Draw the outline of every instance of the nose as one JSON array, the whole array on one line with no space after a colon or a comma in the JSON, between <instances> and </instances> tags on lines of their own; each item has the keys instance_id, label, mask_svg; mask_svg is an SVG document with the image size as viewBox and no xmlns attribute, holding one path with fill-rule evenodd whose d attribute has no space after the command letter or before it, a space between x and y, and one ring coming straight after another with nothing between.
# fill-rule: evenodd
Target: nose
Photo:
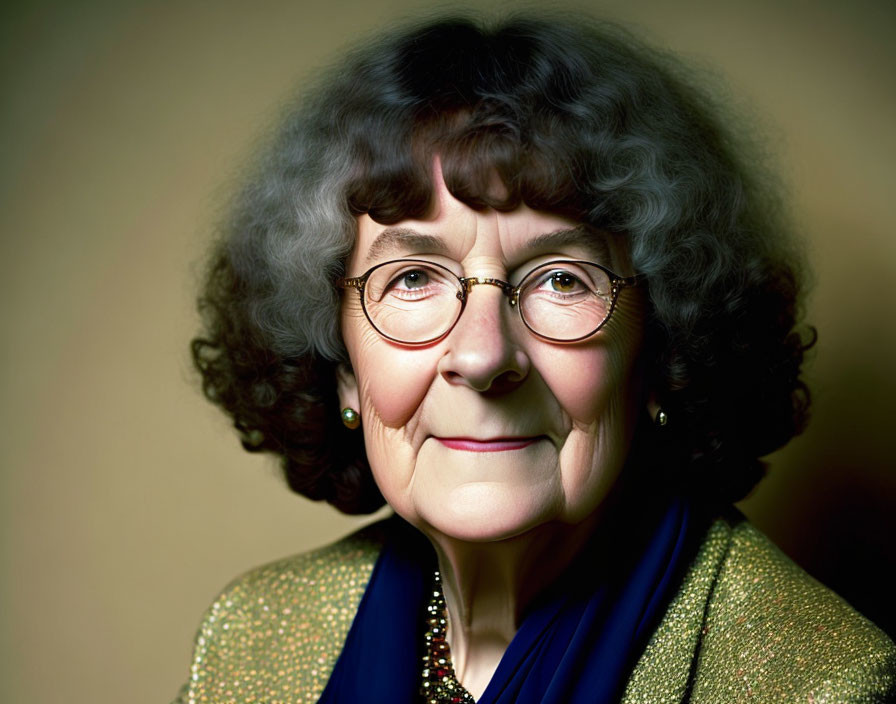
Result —
<instances>
[{"instance_id":1,"label":"nose","mask_svg":"<svg viewBox=\"0 0 896 704\"><path fill-rule=\"evenodd\" d=\"M518 344L514 330L517 316L509 305L503 287L495 280L479 280L475 283L494 285L470 285L467 290L466 305L460 318L446 339L448 349L439 362L438 371L449 383L466 385L479 392L504 393L516 387L528 376L531 363L526 351Z\"/></svg>"}]
</instances>

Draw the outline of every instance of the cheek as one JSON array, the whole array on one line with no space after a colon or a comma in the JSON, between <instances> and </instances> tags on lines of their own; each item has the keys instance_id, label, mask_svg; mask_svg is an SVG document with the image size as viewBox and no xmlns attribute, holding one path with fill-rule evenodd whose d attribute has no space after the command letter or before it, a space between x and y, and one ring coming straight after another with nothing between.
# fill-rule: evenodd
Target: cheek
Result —
<instances>
[{"instance_id":1,"label":"cheek","mask_svg":"<svg viewBox=\"0 0 896 704\"><path fill-rule=\"evenodd\" d=\"M626 459L641 397L637 363L638 338L620 335L616 337L585 346L571 346L554 350L546 359L539 360L541 373L567 419L569 431L560 452L560 478L564 500L564 520L575 522L582 520L593 512L613 486Z\"/></svg>"},{"instance_id":2,"label":"cheek","mask_svg":"<svg viewBox=\"0 0 896 704\"><path fill-rule=\"evenodd\" d=\"M565 500L564 520L574 523L583 520L597 509L617 480L627 454L633 426L629 411L632 403L628 369L610 354L584 356L577 363L579 385L572 385L567 381L565 389L557 391L559 401L571 418L571 429L560 452L560 479Z\"/></svg>"},{"instance_id":3,"label":"cheek","mask_svg":"<svg viewBox=\"0 0 896 704\"><path fill-rule=\"evenodd\" d=\"M620 371L613 355L603 348L585 347L554 350L545 360L535 361L547 385L574 427L589 427L603 416L619 391Z\"/></svg>"},{"instance_id":4,"label":"cheek","mask_svg":"<svg viewBox=\"0 0 896 704\"><path fill-rule=\"evenodd\" d=\"M359 389L362 416L366 428L375 429L380 427L399 428L408 424L421 404L432 382L434 366L425 350L410 350L392 345L377 334L370 326L360 311L345 311L343 315L343 333Z\"/></svg>"},{"instance_id":5,"label":"cheek","mask_svg":"<svg viewBox=\"0 0 896 704\"><path fill-rule=\"evenodd\" d=\"M371 424L376 423L388 428L399 429L414 425L414 419L429 390L433 380L432 366L417 356L389 349L388 345L376 342L357 370L360 387L362 408Z\"/></svg>"},{"instance_id":6,"label":"cheek","mask_svg":"<svg viewBox=\"0 0 896 704\"><path fill-rule=\"evenodd\" d=\"M413 516L413 506L410 495L418 443L415 439L415 431L419 424L421 407L432 384L434 366L430 361L426 350L407 350L392 346L371 329L363 318L358 325L347 325L344 317L343 332L358 386L365 444L368 459L376 482L387 501L399 514L411 520Z\"/></svg>"},{"instance_id":7,"label":"cheek","mask_svg":"<svg viewBox=\"0 0 896 704\"><path fill-rule=\"evenodd\" d=\"M548 383L561 405L579 429L591 428L594 433L610 432L615 437L627 437L627 432L644 400L641 377L640 354L643 341L643 325L639 306L630 301L623 301L618 305L613 317L598 339L591 344L559 348L540 366Z\"/></svg>"}]
</instances>

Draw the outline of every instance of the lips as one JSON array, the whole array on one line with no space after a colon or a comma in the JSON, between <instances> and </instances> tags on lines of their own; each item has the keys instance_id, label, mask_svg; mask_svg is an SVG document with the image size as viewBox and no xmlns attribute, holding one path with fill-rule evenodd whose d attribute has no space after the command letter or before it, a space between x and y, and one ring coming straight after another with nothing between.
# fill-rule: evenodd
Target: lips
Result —
<instances>
[{"instance_id":1,"label":"lips","mask_svg":"<svg viewBox=\"0 0 896 704\"><path fill-rule=\"evenodd\" d=\"M487 439L483 440L463 437L437 437L436 439L445 446L451 449L473 452L497 452L519 450L531 445L540 440L543 436L533 437L507 437Z\"/></svg>"}]
</instances>

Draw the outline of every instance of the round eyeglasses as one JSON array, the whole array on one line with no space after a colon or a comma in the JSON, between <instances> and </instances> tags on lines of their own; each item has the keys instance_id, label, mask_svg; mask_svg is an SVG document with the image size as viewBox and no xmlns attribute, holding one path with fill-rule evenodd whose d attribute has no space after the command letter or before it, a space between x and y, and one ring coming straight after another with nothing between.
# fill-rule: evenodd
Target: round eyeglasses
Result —
<instances>
[{"instance_id":1,"label":"round eyeglasses","mask_svg":"<svg viewBox=\"0 0 896 704\"><path fill-rule=\"evenodd\" d=\"M592 336L607 323L615 307L619 291L624 287L636 285L644 276L620 277L597 263L575 260L553 260L540 265L526 274L517 286L499 279L479 277L461 277L442 265L427 260L401 259L378 264L359 277L344 278L339 282L343 287L356 289L359 293L363 310L372 327L384 338L406 345L424 345L442 338L451 331L463 312L468 295L473 286L483 284L496 286L507 296L510 306L517 309L525 326L538 337L554 342L576 342Z\"/></svg>"}]
</instances>

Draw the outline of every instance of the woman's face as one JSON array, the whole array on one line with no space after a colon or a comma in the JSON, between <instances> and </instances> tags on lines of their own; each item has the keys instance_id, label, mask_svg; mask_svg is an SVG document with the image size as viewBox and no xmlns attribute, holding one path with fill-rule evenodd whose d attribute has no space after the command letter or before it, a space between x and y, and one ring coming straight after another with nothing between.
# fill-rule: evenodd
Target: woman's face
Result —
<instances>
[{"instance_id":1,"label":"woman's face","mask_svg":"<svg viewBox=\"0 0 896 704\"><path fill-rule=\"evenodd\" d=\"M352 367L339 372L340 403L361 412L367 455L379 488L395 511L422 530L470 541L488 541L511 537L551 521L578 523L595 512L616 480L627 454L636 418L646 404L637 363L642 342L643 302L638 289L623 289L610 321L594 336L574 345L549 342L530 334L499 288L487 284L472 287L462 316L448 335L424 347L404 346L381 337L366 320L356 291L345 291L340 324ZM384 226L365 216L358 217L358 237L346 267L348 276L358 276L377 263L405 257L457 263L466 276L492 277L515 282L536 264L555 258L593 260L624 276L632 273L625 252L608 236L588 233L586 238L559 234L574 229L576 222L523 207L510 212L474 211L452 197L439 179L436 203L429 218Z\"/></svg>"}]
</instances>

